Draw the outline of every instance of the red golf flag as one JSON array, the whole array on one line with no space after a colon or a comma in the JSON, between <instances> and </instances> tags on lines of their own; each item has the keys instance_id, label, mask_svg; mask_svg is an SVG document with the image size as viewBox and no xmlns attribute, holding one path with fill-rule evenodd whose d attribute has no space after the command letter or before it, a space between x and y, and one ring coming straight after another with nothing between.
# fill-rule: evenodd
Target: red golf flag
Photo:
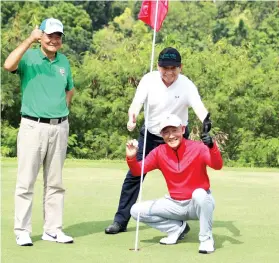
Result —
<instances>
[{"instance_id":1,"label":"red golf flag","mask_svg":"<svg viewBox=\"0 0 279 263\"><path fill-rule=\"evenodd\" d=\"M141 7L140 11L138 15L138 18L144 22L149 25L154 29L155 23L156 2L157 1L148 0L144 0ZM158 10L157 15L156 32L158 32L159 31L166 16L168 11L168 0L158 0Z\"/></svg>"}]
</instances>

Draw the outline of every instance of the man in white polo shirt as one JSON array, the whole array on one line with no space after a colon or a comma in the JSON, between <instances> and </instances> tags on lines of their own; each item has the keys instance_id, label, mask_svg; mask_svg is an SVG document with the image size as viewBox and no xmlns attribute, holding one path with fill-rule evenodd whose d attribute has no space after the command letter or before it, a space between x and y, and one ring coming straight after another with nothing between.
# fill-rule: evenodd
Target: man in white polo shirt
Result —
<instances>
[{"instance_id":1,"label":"man in white polo shirt","mask_svg":"<svg viewBox=\"0 0 279 263\"><path fill-rule=\"evenodd\" d=\"M207 127L207 132L209 132L211 125L208 112L201 100L200 96L196 87L191 80L181 74L181 56L175 48L169 47L162 50L159 55L158 62L158 71L151 72L144 75L139 84L132 103L128 111L129 119L127 125L128 131L133 131L136 126L136 119L144 103L144 112L147 122L146 155L157 146L164 143L162 136L160 134L159 124L164 114L175 114L182 120L183 126L186 126L186 131L183 137L188 138L189 132L187 128L188 122L188 108L192 107L194 111L203 124ZM140 187L140 177L135 177L128 171L122 187L118 210L115 215L114 222L104 230L106 234L116 234L120 232L125 232L130 218L130 209L135 203L137 199ZM144 131L145 127L142 126L138 140L139 144L139 149L137 153L137 160L141 161L143 157ZM147 102L149 105L149 111L148 116L146 116Z\"/></svg>"}]
</instances>

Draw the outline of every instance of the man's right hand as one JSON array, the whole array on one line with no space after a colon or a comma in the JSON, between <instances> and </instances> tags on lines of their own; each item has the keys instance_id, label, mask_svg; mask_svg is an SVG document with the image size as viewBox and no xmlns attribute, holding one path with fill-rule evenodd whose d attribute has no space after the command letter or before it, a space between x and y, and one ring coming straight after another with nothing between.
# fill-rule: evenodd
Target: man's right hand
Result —
<instances>
[{"instance_id":1,"label":"man's right hand","mask_svg":"<svg viewBox=\"0 0 279 263\"><path fill-rule=\"evenodd\" d=\"M127 158L131 159L135 157L137 153L138 149L138 141L135 139L131 140L129 140L126 144L126 154Z\"/></svg>"},{"instance_id":2,"label":"man's right hand","mask_svg":"<svg viewBox=\"0 0 279 263\"><path fill-rule=\"evenodd\" d=\"M128 131L132 132L135 128L136 126L136 118L134 113L132 116L132 119L131 117L127 123L127 127Z\"/></svg>"},{"instance_id":3,"label":"man's right hand","mask_svg":"<svg viewBox=\"0 0 279 263\"><path fill-rule=\"evenodd\" d=\"M29 37L24 40L20 45L11 52L5 61L4 66L3 64L4 69L10 72L17 70L19 62L24 54L30 47L34 42L39 42L43 34L43 30L42 32L37 25L34 30L32 32Z\"/></svg>"},{"instance_id":4,"label":"man's right hand","mask_svg":"<svg viewBox=\"0 0 279 263\"><path fill-rule=\"evenodd\" d=\"M32 42L32 43L37 42L40 40L41 40L42 34L43 36L43 31L38 28L38 26L36 26L34 30L31 32L30 37L29 37Z\"/></svg>"}]
</instances>

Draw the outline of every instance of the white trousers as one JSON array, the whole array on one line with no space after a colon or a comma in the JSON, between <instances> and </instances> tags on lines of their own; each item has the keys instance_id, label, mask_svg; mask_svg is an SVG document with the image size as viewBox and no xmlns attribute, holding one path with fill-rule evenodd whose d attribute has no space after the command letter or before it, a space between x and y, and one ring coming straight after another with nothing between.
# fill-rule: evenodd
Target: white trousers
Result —
<instances>
[{"instance_id":1,"label":"white trousers","mask_svg":"<svg viewBox=\"0 0 279 263\"><path fill-rule=\"evenodd\" d=\"M62 221L64 201L64 189L62 183L62 170L66 156L69 128L68 119L56 125L41 123L22 117L17 140L17 147L18 169L15 196L15 213L14 230L16 235L23 231L32 232L31 222L33 195L34 185L41 166L43 165L44 192L43 203L44 231L55 234L58 229L62 229Z\"/></svg>"},{"instance_id":2,"label":"white trousers","mask_svg":"<svg viewBox=\"0 0 279 263\"><path fill-rule=\"evenodd\" d=\"M211 237L212 237L212 231L213 211L215 207L215 203L214 199L212 195L209 190L208 192L203 189L199 188L194 191L192 195L192 199L180 201L172 199L171 197L167 195L163 198L155 200L146 201L139 203L135 204L131 209L131 215L136 221L139 212L139 221L144 223L154 228L166 233L170 233L177 230L181 225L181 221L194 220L199 220L200 224L199 240L204 241Z\"/></svg>"}]
</instances>

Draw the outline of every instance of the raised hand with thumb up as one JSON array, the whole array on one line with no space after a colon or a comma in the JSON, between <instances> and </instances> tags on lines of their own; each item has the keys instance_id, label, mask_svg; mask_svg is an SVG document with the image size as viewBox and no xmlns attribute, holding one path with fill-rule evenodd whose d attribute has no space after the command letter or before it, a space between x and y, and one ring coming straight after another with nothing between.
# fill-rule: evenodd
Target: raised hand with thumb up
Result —
<instances>
[{"instance_id":1,"label":"raised hand with thumb up","mask_svg":"<svg viewBox=\"0 0 279 263\"><path fill-rule=\"evenodd\" d=\"M39 29L40 28L36 25L34 30L31 32L30 37L32 41L32 42L36 42L40 41L43 34L43 31Z\"/></svg>"},{"instance_id":2,"label":"raised hand with thumb up","mask_svg":"<svg viewBox=\"0 0 279 263\"><path fill-rule=\"evenodd\" d=\"M201 136L201 139L205 145L206 145L210 148L214 147L213 146L213 141L212 137L208 134L211 129L211 125L210 114L209 112L203 122L203 132Z\"/></svg>"},{"instance_id":3,"label":"raised hand with thumb up","mask_svg":"<svg viewBox=\"0 0 279 263\"><path fill-rule=\"evenodd\" d=\"M208 113L203 122L203 133L208 133L211 129L212 124L210 118L210 113Z\"/></svg>"}]
</instances>

